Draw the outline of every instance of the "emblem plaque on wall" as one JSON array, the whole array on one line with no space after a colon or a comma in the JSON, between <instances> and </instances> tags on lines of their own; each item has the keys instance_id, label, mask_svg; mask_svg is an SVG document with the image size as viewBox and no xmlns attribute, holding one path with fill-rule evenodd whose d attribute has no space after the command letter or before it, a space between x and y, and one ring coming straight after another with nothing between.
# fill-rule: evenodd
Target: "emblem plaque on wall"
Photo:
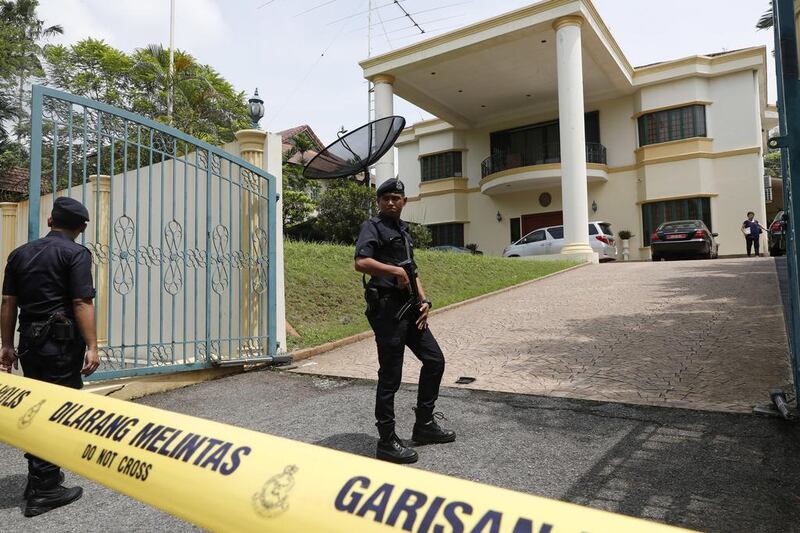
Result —
<instances>
[{"instance_id":1,"label":"emblem plaque on wall","mask_svg":"<svg viewBox=\"0 0 800 533\"><path fill-rule=\"evenodd\" d=\"M546 192L544 192L540 194L539 198L539 202L541 206L545 207L549 206L552 200L550 193Z\"/></svg>"}]
</instances>

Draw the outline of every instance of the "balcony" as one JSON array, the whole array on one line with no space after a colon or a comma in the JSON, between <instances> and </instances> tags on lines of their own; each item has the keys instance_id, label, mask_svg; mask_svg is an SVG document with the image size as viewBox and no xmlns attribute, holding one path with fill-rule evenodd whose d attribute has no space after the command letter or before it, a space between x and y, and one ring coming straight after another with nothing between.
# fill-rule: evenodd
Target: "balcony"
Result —
<instances>
[{"instance_id":1,"label":"balcony","mask_svg":"<svg viewBox=\"0 0 800 533\"><path fill-rule=\"evenodd\" d=\"M550 143L535 150L522 153L499 152L483 161L481 166L482 176L480 183L481 192L488 195L502 195L557 186L561 183L562 176L559 143ZM606 148L598 143L586 143L586 157L587 161L586 174L588 183L608 183L608 175L606 163Z\"/></svg>"},{"instance_id":2,"label":"balcony","mask_svg":"<svg viewBox=\"0 0 800 533\"><path fill-rule=\"evenodd\" d=\"M507 151L498 151L484 160L481 164L481 175L482 179L499 172L522 167L560 163L560 143L555 142L541 145L531 150L521 152ZM599 143L586 143L586 162L603 165L607 163L605 146Z\"/></svg>"}]
</instances>

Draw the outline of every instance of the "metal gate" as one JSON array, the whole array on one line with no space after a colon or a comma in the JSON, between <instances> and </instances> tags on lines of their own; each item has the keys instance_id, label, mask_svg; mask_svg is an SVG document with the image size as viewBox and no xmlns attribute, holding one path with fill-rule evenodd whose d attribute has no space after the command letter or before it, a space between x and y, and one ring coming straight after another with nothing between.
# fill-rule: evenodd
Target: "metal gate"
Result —
<instances>
[{"instance_id":1,"label":"metal gate","mask_svg":"<svg viewBox=\"0 0 800 533\"><path fill-rule=\"evenodd\" d=\"M775 57L776 61L780 136L769 140L771 148L781 147L781 154L785 212L789 218L787 226L787 261L789 285L789 321L788 334L796 396L800 402L800 271L798 267L800 257L797 238L800 225L800 194L795 194L792 184L794 174L800 175L800 73L798 69L798 55L794 4L793 0L773 0L773 17L775 37Z\"/></svg>"},{"instance_id":2,"label":"metal gate","mask_svg":"<svg viewBox=\"0 0 800 533\"><path fill-rule=\"evenodd\" d=\"M37 85L32 90L32 125L28 240L40 238L55 196L70 196L85 203L92 219L80 242L92 251L96 296L95 304L101 365L91 379L204 368L213 365L272 360L277 353L275 245L277 223L275 178L262 169L209 144L170 127L111 106Z\"/></svg>"}]
</instances>

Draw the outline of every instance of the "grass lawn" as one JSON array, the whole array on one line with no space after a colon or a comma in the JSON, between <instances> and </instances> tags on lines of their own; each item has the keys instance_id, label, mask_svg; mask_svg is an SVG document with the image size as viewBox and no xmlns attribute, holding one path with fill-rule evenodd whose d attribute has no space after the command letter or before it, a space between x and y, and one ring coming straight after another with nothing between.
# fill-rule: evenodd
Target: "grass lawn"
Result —
<instances>
[{"instance_id":1,"label":"grass lawn","mask_svg":"<svg viewBox=\"0 0 800 533\"><path fill-rule=\"evenodd\" d=\"M317 345L369 330L369 325L364 315L365 305L360 274L353 269L353 246L346 246L285 241L286 304L287 321L301 334L299 338L288 335L289 351ZM416 250L415 256L427 295L437 308L540 277L574 265L568 261L537 261L511 260L507 258Z\"/></svg>"}]
</instances>

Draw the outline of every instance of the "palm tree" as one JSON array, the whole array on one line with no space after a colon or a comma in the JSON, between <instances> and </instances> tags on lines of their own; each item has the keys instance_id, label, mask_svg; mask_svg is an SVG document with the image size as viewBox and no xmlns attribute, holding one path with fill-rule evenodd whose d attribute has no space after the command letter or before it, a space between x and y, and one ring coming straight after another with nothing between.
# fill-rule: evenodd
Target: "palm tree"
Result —
<instances>
[{"instance_id":1,"label":"palm tree","mask_svg":"<svg viewBox=\"0 0 800 533\"><path fill-rule=\"evenodd\" d=\"M18 83L18 98L16 114L18 119L17 128L17 143L21 139L24 114L25 84L31 75L39 77L44 76L44 70L40 59L43 55L42 40L57 34L63 34L63 28L59 25L45 27L44 21L37 17L38 0L5 0L0 3L0 20L17 30L21 45L12 60L16 64Z\"/></svg>"},{"instance_id":2,"label":"palm tree","mask_svg":"<svg viewBox=\"0 0 800 533\"><path fill-rule=\"evenodd\" d=\"M770 2L770 6L762 15L759 19L756 25L757 30L761 30L768 29L773 27L773 9L772 2Z\"/></svg>"},{"instance_id":3,"label":"palm tree","mask_svg":"<svg viewBox=\"0 0 800 533\"><path fill-rule=\"evenodd\" d=\"M292 147L287 151L286 156L287 161L292 158L295 154L299 154L301 159L296 163L303 164L308 162L305 157L305 153L315 149L319 150L314 141L305 133L301 132L293 136L288 140Z\"/></svg>"},{"instance_id":4,"label":"palm tree","mask_svg":"<svg viewBox=\"0 0 800 533\"><path fill-rule=\"evenodd\" d=\"M161 44L151 44L137 51L137 60L134 67L149 83L145 91L151 92L150 101L154 104L153 114L171 125L174 117L169 103L171 98L175 108L181 107L181 113L185 116L200 107L205 106L217 97L217 90L208 75L204 75L203 69L190 54L177 50L174 55L174 73L169 72L169 52ZM178 127L188 128L185 124Z\"/></svg>"}]
</instances>

